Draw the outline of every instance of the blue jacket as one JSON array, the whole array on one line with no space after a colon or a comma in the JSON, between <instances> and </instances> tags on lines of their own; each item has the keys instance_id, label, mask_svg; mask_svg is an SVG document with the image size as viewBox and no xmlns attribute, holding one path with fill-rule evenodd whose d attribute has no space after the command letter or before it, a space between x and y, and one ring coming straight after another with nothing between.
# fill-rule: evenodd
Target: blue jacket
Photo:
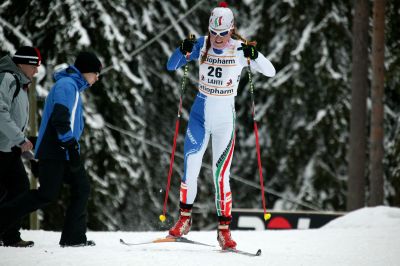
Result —
<instances>
[{"instance_id":1,"label":"blue jacket","mask_svg":"<svg viewBox=\"0 0 400 266\"><path fill-rule=\"evenodd\" d=\"M50 91L46 99L45 106L43 112L39 133L35 149L36 158L41 159L48 159L67 160L69 159L67 150L62 148L62 143L70 141L74 137L78 142L81 136L84 126L82 104L80 93L90 86L81 73L73 66L69 66L68 68L54 74L56 82Z\"/></svg>"}]
</instances>

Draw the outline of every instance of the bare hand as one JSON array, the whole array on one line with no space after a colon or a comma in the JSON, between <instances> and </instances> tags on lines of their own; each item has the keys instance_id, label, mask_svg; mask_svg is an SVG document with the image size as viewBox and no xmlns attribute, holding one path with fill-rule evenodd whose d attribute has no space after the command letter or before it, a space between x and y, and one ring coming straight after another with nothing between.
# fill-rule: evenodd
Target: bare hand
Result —
<instances>
[{"instance_id":1,"label":"bare hand","mask_svg":"<svg viewBox=\"0 0 400 266\"><path fill-rule=\"evenodd\" d=\"M33 149L33 144L28 140L27 140L19 147L21 148L21 152L25 152Z\"/></svg>"}]
</instances>

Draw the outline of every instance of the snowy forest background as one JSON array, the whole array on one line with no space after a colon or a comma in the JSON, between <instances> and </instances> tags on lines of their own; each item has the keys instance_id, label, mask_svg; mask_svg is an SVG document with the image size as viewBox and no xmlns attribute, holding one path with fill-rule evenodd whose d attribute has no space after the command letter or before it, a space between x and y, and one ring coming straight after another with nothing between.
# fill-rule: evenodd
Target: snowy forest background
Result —
<instances>
[{"instance_id":1,"label":"snowy forest background","mask_svg":"<svg viewBox=\"0 0 400 266\"><path fill-rule=\"evenodd\" d=\"M0 33L1 55L13 54L20 45L32 45L41 49L43 65L37 78L36 90L39 111L52 84L54 70L62 64L72 64L78 51L91 50L98 54L105 66L105 70L99 82L84 93L86 128L81 142L85 165L92 182L92 191L89 207L89 230L151 230L168 228L174 219L168 219L164 225L158 221L163 203L183 71L167 72L166 61L182 39L190 33L200 36L206 34L209 14L219 1L156 1L92 0L82 1L68 0L64 1L2 0L0 4ZM348 172L349 132L353 1L245 0L241 1L228 1L235 14L237 27L242 35L258 42L257 48L271 60L277 70L277 77L269 78L254 74L255 98L266 191L267 207L282 210L345 210ZM386 10L385 55L385 159L385 205L400 206L400 60L400 1L387 0ZM234 208L262 208L250 104L249 85L244 70L236 99L237 117L237 141L231 171ZM179 185L182 174L183 139L191 104L195 95L198 66L192 62L189 67L190 80L183 102L183 110L167 213L176 218L178 207ZM209 147L199 179L199 189L194 210L197 229L212 226L216 223ZM42 228L49 230L60 230L69 190L64 190L59 200L43 211ZM181 21L176 21L189 10L193 10Z\"/></svg>"}]
</instances>

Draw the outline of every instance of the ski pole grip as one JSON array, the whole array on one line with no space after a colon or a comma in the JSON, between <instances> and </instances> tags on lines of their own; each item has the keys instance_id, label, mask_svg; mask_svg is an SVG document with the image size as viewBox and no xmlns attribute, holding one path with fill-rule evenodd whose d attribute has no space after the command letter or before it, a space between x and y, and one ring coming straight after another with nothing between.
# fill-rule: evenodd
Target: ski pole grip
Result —
<instances>
[{"instance_id":1,"label":"ski pole grip","mask_svg":"<svg viewBox=\"0 0 400 266\"><path fill-rule=\"evenodd\" d=\"M196 39L194 34L189 34L188 37L189 40L193 41L197 40ZM189 60L191 53L187 52L185 56L187 60Z\"/></svg>"},{"instance_id":2,"label":"ski pole grip","mask_svg":"<svg viewBox=\"0 0 400 266\"><path fill-rule=\"evenodd\" d=\"M250 68L250 57L246 57L247 63ZM245 44L246 46L250 43L249 42L248 40L245 40Z\"/></svg>"}]
</instances>

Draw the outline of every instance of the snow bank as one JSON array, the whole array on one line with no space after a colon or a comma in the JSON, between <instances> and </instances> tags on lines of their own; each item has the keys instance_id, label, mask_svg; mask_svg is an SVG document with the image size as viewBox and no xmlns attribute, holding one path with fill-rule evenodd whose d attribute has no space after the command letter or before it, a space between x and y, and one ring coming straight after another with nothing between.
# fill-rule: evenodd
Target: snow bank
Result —
<instances>
[{"instance_id":1,"label":"snow bank","mask_svg":"<svg viewBox=\"0 0 400 266\"><path fill-rule=\"evenodd\" d=\"M321 228L335 229L356 228L392 228L396 227L399 228L400 224L400 208L389 207L385 206L380 206L376 207L369 207L360 209L349 213L330 222Z\"/></svg>"},{"instance_id":2,"label":"snow bank","mask_svg":"<svg viewBox=\"0 0 400 266\"><path fill-rule=\"evenodd\" d=\"M68 266L75 265L84 266L151 265L174 266L207 266L238 265L243 266L264 265L273 266L356 266L400 266L400 208L376 207L374 208L365 208L352 212L331 222L321 229L295 230L235 231L231 232L234 239L238 244L238 249L254 252L258 249L262 249L262 255L258 257L247 257L242 255L227 253L221 253L216 240L216 231L193 231L188 234L188 238L212 245L212 247L177 243L166 243L131 246L124 246L119 243L120 237L126 241L135 243L146 242L166 235L167 231L161 232L88 232L86 236L96 242L96 246L92 247L70 248L60 248L58 244L61 232L35 231L22 231L22 238L35 241L35 246L31 248L14 248L0 247L0 266L14 266L24 265L47 266Z\"/></svg>"}]
</instances>

